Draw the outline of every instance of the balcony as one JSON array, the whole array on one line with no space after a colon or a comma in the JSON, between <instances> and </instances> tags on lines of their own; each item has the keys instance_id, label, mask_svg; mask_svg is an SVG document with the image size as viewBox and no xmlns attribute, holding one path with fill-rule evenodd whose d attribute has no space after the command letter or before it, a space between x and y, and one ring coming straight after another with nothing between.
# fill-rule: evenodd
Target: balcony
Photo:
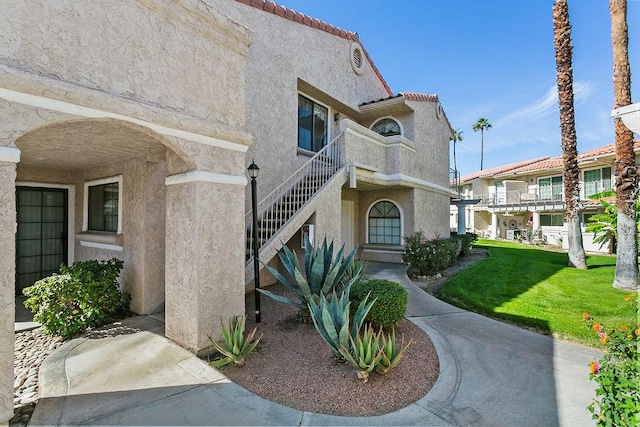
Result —
<instances>
[{"instance_id":1,"label":"balcony","mask_svg":"<svg viewBox=\"0 0 640 427\"><path fill-rule=\"evenodd\" d=\"M531 209L542 210L564 210L565 206L563 194L555 192L544 191L540 194L536 189L535 193L530 190L515 190L496 193L488 193L477 196L465 195L468 198L476 198L481 200L476 206L477 209L484 209L497 210L509 208L510 210L521 211L526 211Z\"/></svg>"},{"instance_id":2,"label":"balcony","mask_svg":"<svg viewBox=\"0 0 640 427\"><path fill-rule=\"evenodd\" d=\"M426 187L451 197L457 197L457 192L450 190L448 168L442 166L442 161L436 156L441 153L423 150L414 142L401 135L385 137L349 119L343 119L340 123L340 129L342 133L345 161L357 172L351 176L357 175L357 181L374 185L401 187ZM445 145L443 153L445 159L447 154Z\"/></svg>"}]
</instances>

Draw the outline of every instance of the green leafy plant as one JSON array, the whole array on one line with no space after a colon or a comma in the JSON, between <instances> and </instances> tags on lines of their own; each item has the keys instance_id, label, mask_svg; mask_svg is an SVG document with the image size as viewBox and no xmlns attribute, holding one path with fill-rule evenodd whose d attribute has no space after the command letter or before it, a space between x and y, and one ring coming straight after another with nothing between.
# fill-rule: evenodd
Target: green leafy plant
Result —
<instances>
[{"instance_id":1,"label":"green leafy plant","mask_svg":"<svg viewBox=\"0 0 640 427\"><path fill-rule=\"evenodd\" d=\"M379 345L382 329L376 334L371 325L368 325L362 332L358 331L355 338L349 337L350 344L349 348L343 345L340 346L340 353L349 363L357 369L357 375L363 382L367 382L369 378L369 374L375 369L382 357L383 350Z\"/></svg>"},{"instance_id":2,"label":"green leafy plant","mask_svg":"<svg viewBox=\"0 0 640 427\"><path fill-rule=\"evenodd\" d=\"M463 257L471 254L472 252L473 244L478 238L477 234L468 232L462 235L455 234L457 233L452 233L451 238L454 240L460 241L461 246L459 256Z\"/></svg>"},{"instance_id":3,"label":"green leafy plant","mask_svg":"<svg viewBox=\"0 0 640 427\"><path fill-rule=\"evenodd\" d=\"M413 235L405 237L405 251L403 254L403 261L410 266L418 269L420 275L426 275L442 271L453 264L461 248L460 243L450 238L446 239L439 238L430 240L426 239L423 232L419 231Z\"/></svg>"},{"instance_id":4,"label":"green leafy plant","mask_svg":"<svg viewBox=\"0 0 640 427\"><path fill-rule=\"evenodd\" d=\"M341 280L341 285L346 286L349 282L356 283L363 275L366 270L367 266L367 261L360 259L354 259L348 266Z\"/></svg>"},{"instance_id":5,"label":"green leafy plant","mask_svg":"<svg viewBox=\"0 0 640 427\"><path fill-rule=\"evenodd\" d=\"M243 366L245 363L245 357L253 351L261 340L262 335L255 340L253 339L257 331L257 327L255 327L245 336L244 332L246 321L246 316L233 316L228 323L228 327L224 325L221 318L221 325L223 340L220 344L209 337L209 339L218 352L225 356L221 359L210 362L210 366L219 367L232 363L237 366Z\"/></svg>"},{"instance_id":6,"label":"green leafy plant","mask_svg":"<svg viewBox=\"0 0 640 427\"><path fill-rule=\"evenodd\" d=\"M306 238L305 241L304 270L300 265L296 253L284 245L278 255L282 264L292 279L291 282L276 269L265 265L266 269L294 295L295 300L284 296L278 295L264 289L259 289L260 292L280 302L300 308L300 319L308 324L308 306L312 300L318 303L330 293L342 287L349 287L359 279L358 274L342 285L341 280L352 262L355 255L355 250L345 257L343 256L344 244L334 258L334 242L328 245L325 237L322 245L316 250Z\"/></svg>"},{"instance_id":7,"label":"green leafy plant","mask_svg":"<svg viewBox=\"0 0 640 427\"><path fill-rule=\"evenodd\" d=\"M605 426L635 426L640 425L640 329L638 322L638 294L629 294L624 300L635 304L636 317L627 324L623 324L616 328L608 328L604 325L595 322L592 316L587 313L583 313L583 319L588 322L589 327L598 334L601 343L605 349L605 353L602 359L590 362L590 379L595 381L598 385L595 399L588 407L598 425Z\"/></svg>"},{"instance_id":8,"label":"green leafy plant","mask_svg":"<svg viewBox=\"0 0 640 427\"><path fill-rule=\"evenodd\" d=\"M310 300L309 307L310 313L314 326L322 338L331 348L336 358L340 358L341 354L340 350L341 346L348 347L350 338L355 338L364 321L367 314L376 301L367 302L368 296L362 299L354 313L352 322L350 328L350 288L346 287L338 298L336 291L329 300L322 298L318 304L315 300Z\"/></svg>"},{"instance_id":9,"label":"green leafy plant","mask_svg":"<svg viewBox=\"0 0 640 427\"><path fill-rule=\"evenodd\" d=\"M615 192L611 191L606 191L589 196L589 199L598 200L604 209L604 213L595 214L589 217L585 231L588 232L593 232L595 237L593 243L600 243L600 248L608 244L610 253L616 253L617 239L617 216L618 210L616 205L605 200L604 197L615 197ZM638 243L640 247L640 200L636 202L637 232Z\"/></svg>"},{"instance_id":10,"label":"green leafy plant","mask_svg":"<svg viewBox=\"0 0 640 427\"><path fill-rule=\"evenodd\" d=\"M376 372L382 376L397 365L414 340L410 340L405 347L403 339L399 347L396 346L396 342L395 329L393 329L391 333L386 336L383 334L381 337L381 342L380 346L381 350L381 357L376 367Z\"/></svg>"},{"instance_id":11,"label":"green leafy plant","mask_svg":"<svg viewBox=\"0 0 640 427\"><path fill-rule=\"evenodd\" d=\"M397 325L404 317L406 311L408 296L407 290L398 283L382 279L369 279L357 283L351 286L350 298L356 305L371 295L375 302L369 311L365 320L377 326L387 327Z\"/></svg>"},{"instance_id":12,"label":"green leafy plant","mask_svg":"<svg viewBox=\"0 0 640 427\"><path fill-rule=\"evenodd\" d=\"M102 325L115 316L122 316L127 312L130 299L130 295L121 292L117 279L123 267L123 261L114 258L106 261L91 260L78 262L69 267L61 264L60 273L40 280L30 287L24 289L23 293L29 298L23 304L35 313L34 320L43 325L45 332L52 335L59 335L65 337L73 336L83 332L88 328Z\"/></svg>"}]
</instances>

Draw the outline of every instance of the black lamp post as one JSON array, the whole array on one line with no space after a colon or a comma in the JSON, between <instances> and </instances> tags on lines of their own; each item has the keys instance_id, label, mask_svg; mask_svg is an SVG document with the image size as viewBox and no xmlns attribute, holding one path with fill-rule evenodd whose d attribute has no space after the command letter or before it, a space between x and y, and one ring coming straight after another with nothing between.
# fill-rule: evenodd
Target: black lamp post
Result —
<instances>
[{"instance_id":1,"label":"black lamp post","mask_svg":"<svg viewBox=\"0 0 640 427\"><path fill-rule=\"evenodd\" d=\"M257 200L256 179L259 173L259 168L252 159L252 163L248 168L248 173L251 179L252 205L252 239L254 263L254 286L255 308L255 323L261 323L260 304L260 293L258 290L260 286L259 268L258 241L257 206Z\"/></svg>"}]
</instances>

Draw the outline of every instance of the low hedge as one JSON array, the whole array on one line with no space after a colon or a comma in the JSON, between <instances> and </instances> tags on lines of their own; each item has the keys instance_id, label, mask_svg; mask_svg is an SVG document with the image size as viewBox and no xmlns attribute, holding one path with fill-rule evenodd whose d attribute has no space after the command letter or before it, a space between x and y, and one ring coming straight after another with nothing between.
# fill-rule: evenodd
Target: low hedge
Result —
<instances>
[{"instance_id":1,"label":"low hedge","mask_svg":"<svg viewBox=\"0 0 640 427\"><path fill-rule=\"evenodd\" d=\"M370 293L369 301L376 299L375 303L370 310L365 320L377 326L388 327L398 324L404 317L406 311L408 295L407 290L399 284L388 280L378 279L369 279L353 284L350 291L351 309L353 312L357 308L361 301Z\"/></svg>"}]
</instances>

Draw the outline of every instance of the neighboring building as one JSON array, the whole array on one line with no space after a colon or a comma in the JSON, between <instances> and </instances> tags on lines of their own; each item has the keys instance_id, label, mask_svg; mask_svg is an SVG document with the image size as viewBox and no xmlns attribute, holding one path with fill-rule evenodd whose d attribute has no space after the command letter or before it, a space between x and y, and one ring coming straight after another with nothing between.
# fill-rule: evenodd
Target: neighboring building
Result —
<instances>
[{"instance_id":1,"label":"neighboring building","mask_svg":"<svg viewBox=\"0 0 640 427\"><path fill-rule=\"evenodd\" d=\"M324 236L358 250L365 259L400 261L404 236L421 229L431 237L448 235L447 209L454 194L449 190L448 144L453 132L436 95L391 92L356 35L268 2L219 0L44 2L34 6L30 1L3 1L0 31L3 47L0 59L0 235L3 258L0 263L2 318L0 349L0 423L11 417L14 293L56 270L60 262L117 257L124 260L123 288L132 294L131 310L143 314L165 311L167 337L196 352L209 346L208 336L218 336L219 318L244 313L244 292L253 275L247 249L254 240L260 242L261 259L277 266L274 256L283 242L298 249L304 232L318 243ZM253 159L261 167L258 180L260 237L248 236L251 214L246 169Z\"/></svg>"},{"instance_id":2,"label":"neighboring building","mask_svg":"<svg viewBox=\"0 0 640 427\"><path fill-rule=\"evenodd\" d=\"M493 168L473 173L462 177L460 181L460 193L462 199L480 199L479 203L466 209L466 229L488 238L514 239L529 226L534 230L541 230L548 243L557 245L567 248L566 230L564 219L565 212L562 156L556 157L543 157ZM614 175L615 146L612 144L579 154L581 222L584 230L590 216L597 213L602 213L603 209L599 201L590 199L589 196L605 191L613 190ZM596 252L608 252L608 247L593 243L594 235L583 231L583 243L585 250ZM457 223L457 212L451 209L451 226ZM635 141L636 153L640 153L640 141Z\"/></svg>"}]
</instances>

